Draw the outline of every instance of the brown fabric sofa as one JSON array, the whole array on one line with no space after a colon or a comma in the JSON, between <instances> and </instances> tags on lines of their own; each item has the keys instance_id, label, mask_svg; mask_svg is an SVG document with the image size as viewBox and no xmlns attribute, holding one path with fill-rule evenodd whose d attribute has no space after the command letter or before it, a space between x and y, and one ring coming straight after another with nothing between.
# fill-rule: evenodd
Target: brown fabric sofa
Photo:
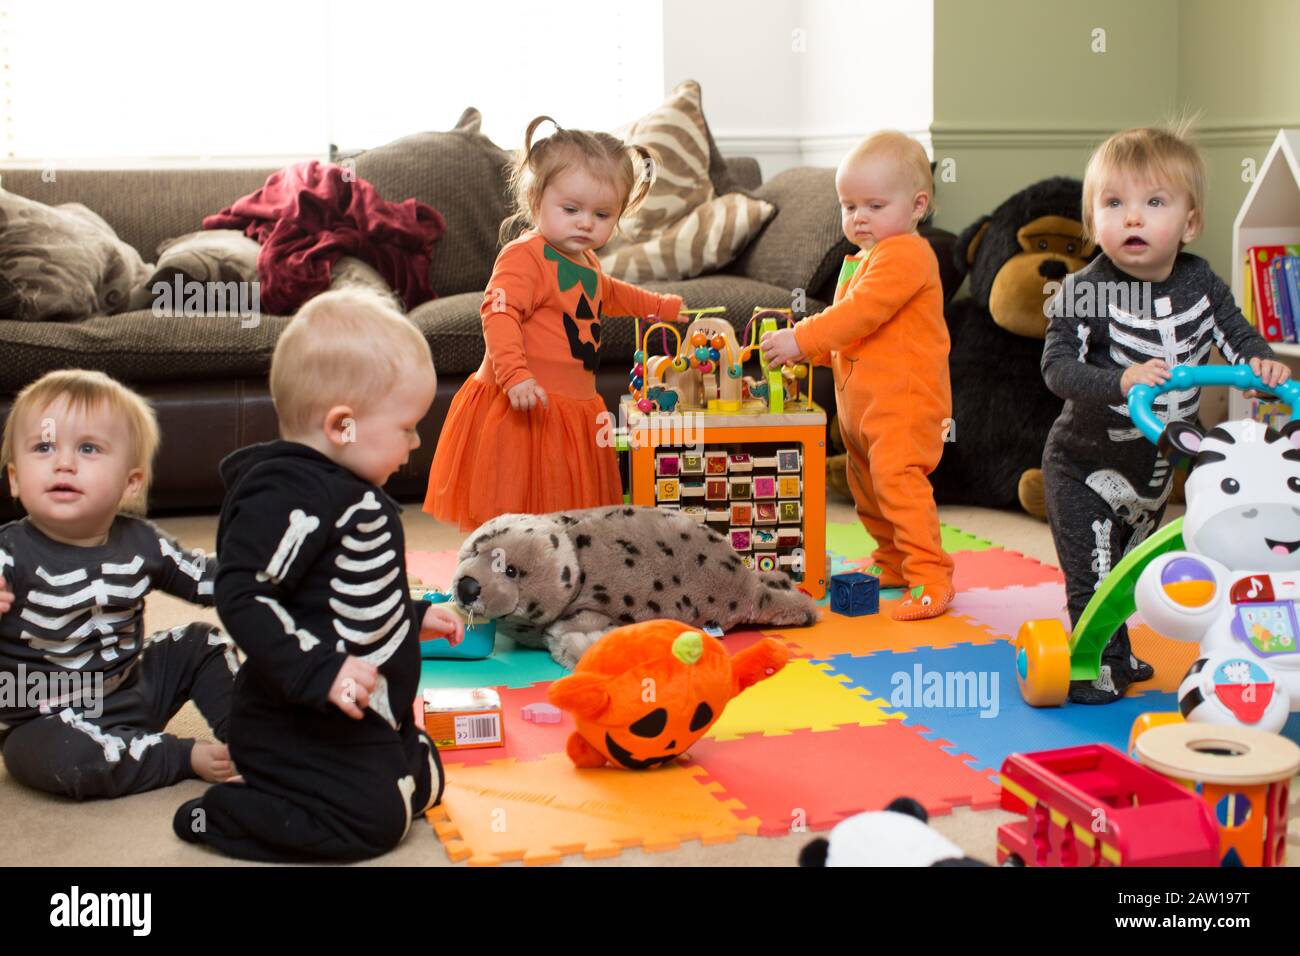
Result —
<instances>
[{"instance_id":1,"label":"brown fabric sofa","mask_svg":"<svg viewBox=\"0 0 1300 956\"><path fill-rule=\"evenodd\" d=\"M0 418L6 415L16 391L52 368L84 367L102 370L137 388L156 407L163 435L150 502L152 512L216 509L224 495L217 469L220 459L240 446L277 437L276 422L266 383L274 341L289 319L263 315L255 327L245 328L237 316L162 317L142 310L67 323L0 321ZM447 219L448 233L435 245L431 275L438 297L409 312L432 347L439 378L437 397L421 428L422 446L388 486L400 500L421 500L432 455L451 400L484 356L478 310L496 251L496 230L505 212L504 153L471 130L412 136L348 161L388 199L418 198L436 207ZM789 306L796 290L805 290L805 312L818 311L832 296L841 258L850 249L840 232L832 169L791 169L763 184L755 160L740 157L727 162L727 173L738 186L778 206L778 214L723 273L677 282L645 282L647 288L678 293L692 306L724 305L739 331L755 307ZM199 229L202 218L263 185L269 169L162 169L122 171L58 171L53 183L31 170L1 170L4 189L46 203L81 202L99 214L149 262L161 241ZM631 322L607 323L597 386L612 409L626 389L634 339ZM930 235L942 264L947 265L953 236L937 232ZM826 374L817 378L817 399L833 409L833 385ZM0 496L0 517L16 513L6 494Z\"/></svg>"}]
</instances>

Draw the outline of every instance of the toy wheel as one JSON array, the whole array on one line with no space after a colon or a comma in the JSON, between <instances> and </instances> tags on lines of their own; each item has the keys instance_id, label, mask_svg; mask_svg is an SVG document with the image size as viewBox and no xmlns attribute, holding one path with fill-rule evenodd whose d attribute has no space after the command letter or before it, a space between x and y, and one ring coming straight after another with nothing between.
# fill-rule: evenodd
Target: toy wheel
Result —
<instances>
[{"instance_id":1,"label":"toy wheel","mask_svg":"<svg viewBox=\"0 0 1300 956\"><path fill-rule=\"evenodd\" d=\"M1064 703L1068 695L1070 683L1070 637L1058 619L1045 619L1025 622L1021 627L1015 643L1017 680L1023 697L1030 705L1039 707L1058 706Z\"/></svg>"}]
</instances>

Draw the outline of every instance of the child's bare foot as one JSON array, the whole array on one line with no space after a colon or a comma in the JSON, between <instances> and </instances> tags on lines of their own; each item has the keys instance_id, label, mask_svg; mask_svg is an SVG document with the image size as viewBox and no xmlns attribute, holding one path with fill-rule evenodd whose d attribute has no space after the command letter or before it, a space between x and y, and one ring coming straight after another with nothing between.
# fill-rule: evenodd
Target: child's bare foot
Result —
<instances>
[{"instance_id":1,"label":"child's bare foot","mask_svg":"<svg viewBox=\"0 0 1300 956\"><path fill-rule=\"evenodd\" d=\"M228 748L225 744L207 741L195 741L191 754L191 766L195 773L202 779L208 782L217 783L229 781L235 777L236 771L230 756Z\"/></svg>"}]
</instances>

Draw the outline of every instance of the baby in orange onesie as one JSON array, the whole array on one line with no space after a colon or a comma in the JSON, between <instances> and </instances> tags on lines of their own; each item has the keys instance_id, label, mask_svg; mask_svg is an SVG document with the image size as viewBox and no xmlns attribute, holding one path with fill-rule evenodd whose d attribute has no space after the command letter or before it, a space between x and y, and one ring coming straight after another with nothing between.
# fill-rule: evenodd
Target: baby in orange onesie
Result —
<instances>
[{"instance_id":1,"label":"baby in orange onesie","mask_svg":"<svg viewBox=\"0 0 1300 956\"><path fill-rule=\"evenodd\" d=\"M683 300L676 295L657 295L604 275L594 251L607 243L620 217L643 201L654 179L652 158L643 147L630 147L609 134L560 129L534 144L533 132L550 117L537 117L527 129L524 151L512 177L517 214L503 225L503 236L519 221L531 227L499 253L481 309L486 352L483 364L454 397L432 464L424 511L465 531L503 513L542 513L620 503L623 499L616 453L611 444L599 440L607 411L595 385L604 322L610 318L656 315L660 320L678 322Z\"/></svg>"},{"instance_id":2,"label":"baby in orange onesie","mask_svg":"<svg viewBox=\"0 0 1300 956\"><path fill-rule=\"evenodd\" d=\"M892 617L906 621L942 615L953 599L953 560L942 548L938 514L928 476L938 464L951 414L951 396L948 366L949 338L943 314L943 297L937 258L916 229L932 203L933 183L928 159L920 144L899 132L885 131L870 136L842 161L836 176L844 234L861 252L845 258L833 305L791 328L765 335L760 346L769 362L829 361L833 369L841 433L848 451L848 475L859 517L876 542L872 572L880 577L882 587L911 587Z\"/></svg>"}]
</instances>

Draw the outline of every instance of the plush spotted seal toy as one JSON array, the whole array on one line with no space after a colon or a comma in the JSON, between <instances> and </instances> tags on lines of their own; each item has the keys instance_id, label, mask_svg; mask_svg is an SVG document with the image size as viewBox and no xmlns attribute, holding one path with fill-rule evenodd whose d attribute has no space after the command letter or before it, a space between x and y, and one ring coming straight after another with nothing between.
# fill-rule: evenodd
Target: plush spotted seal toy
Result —
<instances>
[{"instance_id":1,"label":"plush spotted seal toy","mask_svg":"<svg viewBox=\"0 0 1300 956\"><path fill-rule=\"evenodd\" d=\"M929 826L927 813L921 804L909 797L900 797L891 802L884 810L861 813L842 821L831 830L828 838L818 838L805 845L799 857L800 867L986 867L984 863L966 856L958 846Z\"/></svg>"},{"instance_id":2,"label":"plush spotted seal toy","mask_svg":"<svg viewBox=\"0 0 1300 956\"><path fill-rule=\"evenodd\" d=\"M614 506L539 515L508 514L492 519L472 533L461 549L450 589L456 602L470 616L497 620L498 630L526 646L545 647L559 664L571 669L589 646L614 627L667 617L695 628L715 627L725 631L742 624L777 626L810 626L818 621L817 605L782 572L758 572L747 567L723 535L683 514L656 508Z\"/></svg>"}]
</instances>

